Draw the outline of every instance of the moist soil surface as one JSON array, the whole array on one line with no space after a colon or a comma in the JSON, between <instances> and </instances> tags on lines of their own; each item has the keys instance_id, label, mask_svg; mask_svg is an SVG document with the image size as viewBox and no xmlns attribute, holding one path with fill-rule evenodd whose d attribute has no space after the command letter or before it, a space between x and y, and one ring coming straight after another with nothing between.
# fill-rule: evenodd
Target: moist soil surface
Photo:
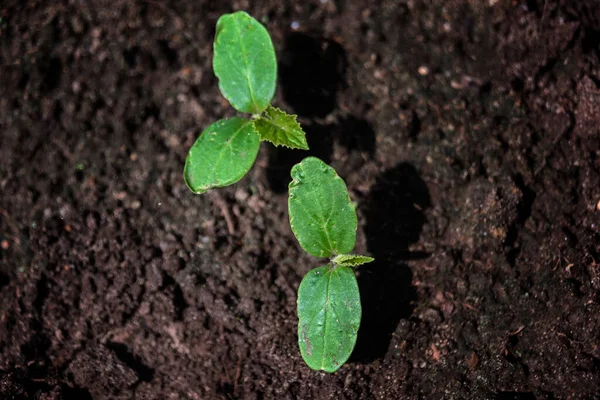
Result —
<instances>
[{"instance_id":1,"label":"moist soil surface","mask_svg":"<svg viewBox=\"0 0 600 400\"><path fill-rule=\"evenodd\" d=\"M0 14L0 399L600 399L600 4L593 0L450 0L333 0L236 2L156 0L66 1L3 1ZM296 291L304 274L325 262L304 254L290 230L287 211L289 167L309 154L329 162L346 181L359 215L357 252L374 256L376 261L357 270L364 316L353 357L335 375L312 371L302 362L297 343ZM309 152L284 150L264 143L252 171L236 185L194 196L181 177L186 153L202 130L215 120L236 114L220 94L211 65L215 23L221 13L244 8L268 27L279 59L279 82L275 105L298 114L312 148Z\"/></svg>"}]
</instances>

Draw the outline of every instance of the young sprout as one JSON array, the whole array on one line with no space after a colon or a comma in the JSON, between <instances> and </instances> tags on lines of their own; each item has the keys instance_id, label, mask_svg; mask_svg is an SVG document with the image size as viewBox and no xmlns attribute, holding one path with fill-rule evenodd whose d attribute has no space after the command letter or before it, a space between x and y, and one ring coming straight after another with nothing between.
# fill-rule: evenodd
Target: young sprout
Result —
<instances>
[{"instance_id":1,"label":"young sprout","mask_svg":"<svg viewBox=\"0 0 600 400\"><path fill-rule=\"evenodd\" d=\"M301 282L298 292L297 308L299 320L298 329L298 340L301 353L308 366L313 369L334 372L342 366L349 358L355 345L361 318L361 306L358 285L352 268L373 261L371 257L349 254L353 250L356 241L357 215L344 182L333 169L317 158L308 157L292 168L291 174L293 179L289 186L289 213L292 230L302 248L313 256L330 258L330 263L310 271Z\"/></svg>"},{"instance_id":2,"label":"young sprout","mask_svg":"<svg viewBox=\"0 0 600 400\"><path fill-rule=\"evenodd\" d=\"M277 75L277 65L274 48L270 37L265 27L242 10L234 13L221 16L217 22L214 46L213 69L219 81L219 89L223 95L238 112L251 114L249 119L237 117L217 121L204 130L188 153L184 169L185 182L192 192L199 194L214 188L227 186L240 180L251 168L256 158L261 141L270 141L273 145L308 150L305 134L293 115L289 115L270 104L275 92Z\"/></svg>"},{"instance_id":3,"label":"young sprout","mask_svg":"<svg viewBox=\"0 0 600 400\"><path fill-rule=\"evenodd\" d=\"M313 256L329 258L328 264L310 271L301 282L298 293L298 331L300 352L307 365L312 369L334 372L346 362L354 347L361 318L361 306L358 285L352 268L374 260L369 257L350 254L356 243L357 216L344 182L331 167L314 157L308 157L291 169L292 181L289 186L289 213L292 230L303 249ZM276 88L277 66L273 45L266 28L242 10L231 14L224 14L217 22L214 46L213 68L218 80L221 93L237 111L250 114L248 118L236 117L217 121L204 130L189 151L184 168L184 180L191 191L198 194L237 182L250 170L257 156L261 141L268 141L277 146L308 150L305 134L293 115L289 115L270 104Z\"/></svg>"}]
</instances>

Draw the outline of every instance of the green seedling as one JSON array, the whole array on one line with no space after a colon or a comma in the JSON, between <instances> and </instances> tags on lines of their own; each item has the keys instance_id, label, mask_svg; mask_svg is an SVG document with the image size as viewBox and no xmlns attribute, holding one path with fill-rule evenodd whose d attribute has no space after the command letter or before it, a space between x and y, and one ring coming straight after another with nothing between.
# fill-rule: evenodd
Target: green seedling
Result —
<instances>
[{"instance_id":1,"label":"green seedling","mask_svg":"<svg viewBox=\"0 0 600 400\"><path fill-rule=\"evenodd\" d=\"M301 282L298 292L298 331L300 352L311 369L334 372L346 362L354 348L361 319L361 307L359 290L353 268L372 261L370 257L350 254L356 243L357 215L344 182L331 167L314 157L308 157L292 168L292 181L289 186L289 213L292 230L304 250L316 257L329 258L328 264L310 271ZM220 92L238 112L251 114L250 118L235 117L217 121L204 130L189 151L184 168L184 179L191 191L198 194L237 182L250 170L257 156L261 141L270 141L273 145L308 150L305 134L293 115L289 115L270 104L276 88L277 66L273 45L266 29L248 14L242 11L221 16L217 22L214 46L213 68L218 79Z\"/></svg>"},{"instance_id":2,"label":"green seedling","mask_svg":"<svg viewBox=\"0 0 600 400\"><path fill-rule=\"evenodd\" d=\"M297 310L299 319L298 330L298 340L302 357L310 368L333 373L347 361L354 348L361 319L361 309L360 296L356 278L352 268L373 261L371 257L349 254L354 248L356 240L357 215L343 180L336 174L335 170L317 158L309 157L292 168L291 174L293 179L289 186L289 212L291 228L302 248L308 253L316 257L330 258L329 264L311 270L303 279L298 290Z\"/></svg>"},{"instance_id":3,"label":"green seedling","mask_svg":"<svg viewBox=\"0 0 600 400\"><path fill-rule=\"evenodd\" d=\"M221 16L217 23L214 44L213 69L219 81L219 88L222 94L238 112L252 114L249 119L237 117L217 121L204 130L188 153L184 169L184 179L191 191L198 194L203 193L213 188L227 186L240 180L251 168L256 158L261 141L268 141L278 146L308 150L304 132L296 120L296 116L288 114L270 104L275 92L277 75L277 65L274 48L270 37L265 27L245 12L240 11Z\"/></svg>"}]
</instances>

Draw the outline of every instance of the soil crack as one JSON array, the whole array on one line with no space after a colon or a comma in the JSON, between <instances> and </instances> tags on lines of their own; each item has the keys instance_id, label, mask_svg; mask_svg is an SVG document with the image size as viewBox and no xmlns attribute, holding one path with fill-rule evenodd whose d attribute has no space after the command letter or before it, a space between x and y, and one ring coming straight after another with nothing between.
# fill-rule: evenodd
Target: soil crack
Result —
<instances>
[{"instance_id":1,"label":"soil crack","mask_svg":"<svg viewBox=\"0 0 600 400\"><path fill-rule=\"evenodd\" d=\"M135 355L126 345L114 342L107 342L106 347L112 351L118 359L134 371L137 375L140 381L149 382L153 379L155 371L154 369L144 364L139 356Z\"/></svg>"}]
</instances>

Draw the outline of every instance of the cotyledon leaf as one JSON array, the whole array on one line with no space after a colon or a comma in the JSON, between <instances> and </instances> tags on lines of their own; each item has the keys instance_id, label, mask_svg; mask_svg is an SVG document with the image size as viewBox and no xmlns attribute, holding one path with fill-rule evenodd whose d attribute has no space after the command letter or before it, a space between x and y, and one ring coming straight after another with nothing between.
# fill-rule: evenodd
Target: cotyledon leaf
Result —
<instances>
[{"instance_id":1,"label":"cotyledon leaf","mask_svg":"<svg viewBox=\"0 0 600 400\"><path fill-rule=\"evenodd\" d=\"M274 48L270 37L266 29L259 22L243 11L239 11L234 13L222 15L217 22L214 46L213 69L219 80L219 88L222 94L231 104L238 111L255 114L263 111L271 101L275 92L277 73L277 64Z\"/></svg>"},{"instance_id":2,"label":"cotyledon leaf","mask_svg":"<svg viewBox=\"0 0 600 400\"><path fill-rule=\"evenodd\" d=\"M308 157L294 166L291 171L292 181L289 185L289 200L288 205L291 228L302 248L310 254L319 257L329 257L333 255L349 253L354 247L356 239L357 217L355 209L351 201L344 182L333 169L316 157Z\"/></svg>"},{"instance_id":3,"label":"cotyledon leaf","mask_svg":"<svg viewBox=\"0 0 600 400\"><path fill-rule=\"evenodd\" d=\"M205 129L189 151L184 168L184 180L191 191L197 194L203 193L213 188L226 186L236 182L242 178L252 166L256 158L260 144L260 138L251 121L235 117L217 121Z\"/></svg>"},{"instance_id":4,"label":"cotyledon leaf","mask_svg":"<svg viewBox=\"0 0 600 400\"><path fill-rule=\"evenodd\" d=\"M326 265L312 270L303 278L298 291L297 309L299 318L298 333L299 346L303 358L309 367L316 370L323 370L327 372L334 372L344 364L351 354L355 345L361 318L361 309L360 296L356 278L352 269L348 267L333 267Z\"/></svg>"},{"instance_id":5,"label":"cotyledon leaf","mask_svg":"<svg viewBox=\"0 0 600 400\"><path fill-rule=\"evenodd\" d=\"M309 149L306 139L305 134L300 125L296 120L296 115L290 115L275 107L269 105L262 116L254 121L254 125L262 140L268 141L277 146L282 146L305 150Z\"/></svg>"},{"instance_id":6,"label":"cotyledon leaf","mask_svg":"<svg viewBox=\"0 0 600 400\"><path fill-rule=\"evenodd\" d=\"M374 258L366 256L359 255L353 254L341 254L336 256L332 260L333 264L335 265L351 267L356 267L374 261Z\"/></svg>"}]
</instances>

